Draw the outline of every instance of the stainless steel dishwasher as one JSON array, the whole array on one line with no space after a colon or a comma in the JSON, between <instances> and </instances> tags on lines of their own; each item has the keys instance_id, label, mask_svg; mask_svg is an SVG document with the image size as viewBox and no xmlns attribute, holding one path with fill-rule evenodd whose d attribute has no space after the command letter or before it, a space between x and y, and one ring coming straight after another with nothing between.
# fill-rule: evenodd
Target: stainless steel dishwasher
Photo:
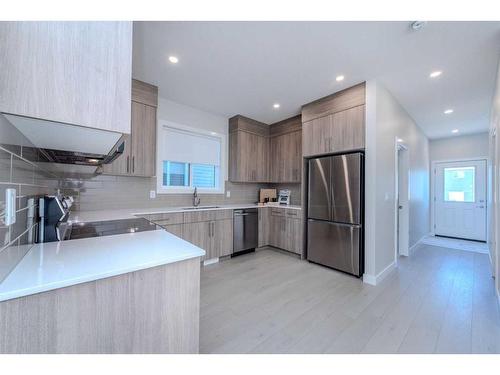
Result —
<instances>
[{"instance_id":1,"label":"stainless steel dishwasher","mask_svg":"<svg viewBox=\"0 0 500 375\"><path fill-rule=\"evenodd\" d=\"M233 211L233 252L232 256L238 255L252 251L258 246L258 208L249 208L247 209L238 209Z\"/></svg>"}]
</instances>

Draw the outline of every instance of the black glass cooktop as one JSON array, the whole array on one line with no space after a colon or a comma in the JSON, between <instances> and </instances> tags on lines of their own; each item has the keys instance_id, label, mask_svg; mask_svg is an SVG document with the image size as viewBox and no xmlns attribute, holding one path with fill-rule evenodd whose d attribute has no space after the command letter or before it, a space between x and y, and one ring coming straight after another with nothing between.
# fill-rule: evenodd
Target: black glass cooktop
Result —
<instances>
[{"instance_id":1,"label":"black glass cooktop","mask_svg":"<svg viewBox=\"0 0 500 375\"><path fill-rule=\"evenodd\" d=\"M158 226L143 218L134 218L132 219L128 219L96 222L78 223L72 225L70 232L66 239L70 240L77 239L96 237L130 233L148 231L160 229Z\"/></svg>"}]
</instances>

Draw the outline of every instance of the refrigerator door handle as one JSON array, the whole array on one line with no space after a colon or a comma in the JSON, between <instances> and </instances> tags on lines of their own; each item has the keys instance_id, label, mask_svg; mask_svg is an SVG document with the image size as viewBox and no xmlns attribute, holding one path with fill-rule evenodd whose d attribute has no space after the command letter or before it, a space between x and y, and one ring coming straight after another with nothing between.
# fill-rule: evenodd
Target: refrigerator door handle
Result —
<instances>
[{"instance_id":1,"label":"refrigerator door handle","mask_svg":"<svg viewBox=\"0 0 500 375\"><path fill-rule=\"evenodd\" d=\"M311 222L321 222L339 226L351 227L356 228L360 228L363 226L360 224L354 224L338 222L328 221L324 220L310 219L309 217L308 221Z\"/></svg>"}]
</instances>

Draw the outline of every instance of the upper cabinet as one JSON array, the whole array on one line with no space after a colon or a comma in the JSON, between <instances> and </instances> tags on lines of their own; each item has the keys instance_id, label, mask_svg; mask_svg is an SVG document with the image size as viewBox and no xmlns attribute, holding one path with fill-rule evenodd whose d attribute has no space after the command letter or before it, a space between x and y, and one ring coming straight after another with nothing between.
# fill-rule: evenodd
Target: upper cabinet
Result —
<instances>
[{"instance_id":1,"label":"upper cabinet","mask_svg":"<svg viewBox=\"0 0 500 375\"><path fill-rule=\"evenodd\" d=\"M279 183L298 183L301 181L302 159L302 132L301 115L270 125L270 182Z\"/></svg>"},{"instance_id":2,"label":"upper cabinet","mask_svg":"<svg viewBox=\"0 0 500 375\"><path fill-rule=\"evenodd\" d=\"M132 101L129 100L129 105L127 110L131 115L131 134L121 137L125 144L125 150L116 160L109 164L103 166L103 173L113 175L129 175L136 176L151 177L155 175L156 147L156 119L158 96L158 87L136 80L132 80Z\"/></svg>"},{"instance_id":3,"label":"upper cabinet","mask_svg":"<svg viewBox=\"0 0 500 375\"><path fill-rule=\"evenodd\" d=\"M306 105L302 109L302 144L303 154L305 157L346 151L363 149L365 146L365 84L363 83L358 85L321 99Z\"/></svg>"},{"instance_id":4,"label":"upper cabinet","mask_svg":"<svg viewBox=\"0 0 500 375\"><path fill-rule=\"evenodd\" d=\"M2 87L0 91L0 112L8 113L122 133L131 133L130 110L132 54L132 22L0 22L0 61L2 61Z\"/></svg>"},{"instance_id":5,"label":"upper cabinet","mask_svg":"<svg viewBox=\"0 0 500 375\"><path fill-rule=\"evenodd\" d=\"M283 183L300 183L301 179L302 153L302 125L300 115L271 125L267 125L239 115L229 119L229 180L233 182L260 182Z\"/></svg>"},{"instance_id":6,"label":"upper cabinet","mask_svg":"<svg viewBox=\"0 0 500 375\"><path fill-rule=\"evenodd\" d=\"M238 115L229 119L229 180L233 182L269 182L269 167L268 163L269 147L269 126L263 123Z\"/></svg>"}]
</instances>

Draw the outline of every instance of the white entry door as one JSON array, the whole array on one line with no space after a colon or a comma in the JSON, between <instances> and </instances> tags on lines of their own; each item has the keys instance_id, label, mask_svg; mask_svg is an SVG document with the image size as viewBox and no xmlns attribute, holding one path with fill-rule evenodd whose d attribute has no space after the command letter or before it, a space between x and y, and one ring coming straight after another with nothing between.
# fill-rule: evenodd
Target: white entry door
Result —
<instances>
[{"instance_id":1,"label":"white entry door","mask_svg":"<svg viewBox=\"0 0 500 375\"><path fill-rule=\"evenodd\" d=\"M434 212L435 234L445 236L482 241L486 241L486 215L487 211L486 196L486 160L475 160L471 161L451 162L440 162L435 164L435 174L434 195L435 199Z\"/></svg>"}]
</instances>

